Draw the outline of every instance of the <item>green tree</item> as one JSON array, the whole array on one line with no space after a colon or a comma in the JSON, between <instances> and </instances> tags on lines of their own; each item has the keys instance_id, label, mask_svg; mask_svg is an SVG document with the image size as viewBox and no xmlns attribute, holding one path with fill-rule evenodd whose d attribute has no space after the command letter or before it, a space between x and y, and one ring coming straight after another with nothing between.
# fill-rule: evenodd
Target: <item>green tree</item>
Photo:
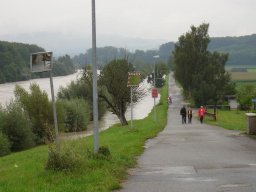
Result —
<instances>
[{"instance_id":1,"label":"green tree","mask_svg":"<svg viewBox=\"0 0 256 192\"><path fill-rule=\"evenodd\" d=\"M11 145L9 140L7 136L3 133L6 114L6 113L2 107L1 106L0 104L0 157L8 154L11 152L10 149Z\"/></svg>"},{"instance_id":2,"label":"green tree","mask_svg":"<svg viewBox=\"0 0 256 192\"><path fill-rule=\"evenodd\" d=\"M252 105L252 101L251 100L256 97L256 87L254 85L248 84L244 84L246 85L241 85L238 90L237 93L237 99L241 109L244 110L248 110L250 109Z\"/></svg>"},{"instance_id":3,"label":"green tree","mask_svg":"<svg viewBox=\"0 0 256 192\"><path fill-rule=\"evenodd\" d=\"M133 65L129 63L128 62L128 61L124 59L120 59L118 60L114 60L109 63L103 68L100 79L99 86L99 98L103 99L107 104L107 105L112 112L117 115L122 125L127 125L128 123L125 116L125 113L130 102L130 89L127 85L128 77L128 72L133 70ZM142 97L143 97L143 90L140 90L140 88L134 88L134 92L133 101L136 102Z\"/></svg>"},{"instance_id":4,"label":"green tree","mask_svg":"<svg viewBox=\"0 0 256 192\"><path fill-rule=\"evenodd\" d=\"M72 99L70 100L58 100L58 104L59 102L63 107L64 112L63 117L63 122L65 127L65 131L72 132L76 132L86 130L86 126L88 125L90 117L90 109L87 103L82 99Z\"/></svg>"},{"instance_id":5,"label":"green tree","mask_svg":"<svg viewBox=\"0 0 256 192\"><path fill-rule=\"evenodd\" d=\"M208 55L207 46L210 40L208 33L208 24L203 24L198 27L199 28L192 26L190 31L185 34L179 37L179 41L175 45L175 49L173 53L174 57L175 67L175 78L179 81L182 86L184 90L185 96L190 96L194 86L198 81L194 82L193 79L195 75L199 76L206 66Z\"/></svg>"},{"instance_id":6,"label":"green tree","mask_svg":"<svg viewBox=\"0 0 256 192\"><path fill-rule=\"evenodd\" d=\"M66 87L65 88L61 87L59 92L58 93L58 99L65 99L69 100L76 99L84 99L85 102L88 103L90 116L90 119L92 119L92 105L93 101L92 92L92 73L89 66L88 68L85 68L82 78L78 79L77 81L73 81ZM101 118L106 111L106 107L104 102L100 100L99 103L99 118Z\"/></svg>"},{"instance_id":7,"label":"green tree","mask_svg":"<svg viewBox=\"0 0 256 192\"><path fill-rule=\"evenodd\" d=\"M230 82L230 76L225 70L225 65L228 59L228 54L225 54L216 52L212 53L207 50L208 45L210 41L208 33L209 24L203 24L198 27L192 26L190 31L180 37L178 42L175 46L175 49L173 53L174 57L175 67L175 77L181 84L184 90L185 97L192 97L194 100L196 105L215 104L221 100L222 100L225 94L231 94L228 92L232 91L233 86Z\"/></svg>"},{"instance_id":8,"label":"green tree","mask_svg":"<svg viewBox=\"0 0 256 192\"><path fill-rule=\"evenodd\" d=\"M69 55L64 55L66 56L59 57L55 62L54 60L53 67L52 71L54 75L67 75L71 73L74 73L75 71L75 67Z\"/></svg>"},{"instance_id":9,"label":"green tree","mask_svg":"<svg viewBox=\"0 0 256 192\"><path fill-rule=\"evenodd\" d=\"M15 98L21 105L23 109L27 112L32 123L32 129L37 138L37 143L43 143L48 140L52 140L53 130L53 121L51 104L49 101L48 96L46 92L41 90L38 84L31 84L30 87L30 93L23 88L17 85L16 85L14 93L15 93Z\"/></svg>"},{"instance_id":10,"label":"green tree","mask_svg":"<svg viewBox=\"0 0 256 192\"><path fill-rule=\"evenodd\" d=\"M5 110L6 113L3 124L3 131L4 133L8 138L11 144L11 150L14 151L20 151L34 146L35 144L35 136L32 131L31 128L31 123L27 114L26 113L17 102L10 102L12 103L8 104Z\"/></svg>"}]
</instances>

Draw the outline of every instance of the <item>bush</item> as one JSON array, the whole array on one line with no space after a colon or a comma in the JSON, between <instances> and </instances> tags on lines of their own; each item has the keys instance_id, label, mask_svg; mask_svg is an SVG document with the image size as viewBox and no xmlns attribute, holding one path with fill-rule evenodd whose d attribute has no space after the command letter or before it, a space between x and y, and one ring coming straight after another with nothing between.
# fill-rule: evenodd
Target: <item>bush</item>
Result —
<instances>
[{"instance_id":1,"label":"bush","mask_svg":"<svg viewBox=\"0 0 256 192\"><path fill-rule=\"evenodd\" d=\"M12 102L6 107L5 112L4 121L2 122L2 126L3 132L8 138L11 143L11 150L14 151L18 151L26 149L31 147L35 145L34 138L35 140L35 135L32 133L30 120L29 120L28 116L18 103Z\"/></svg>"},{"instance_id":2,"label":"bush","mask_svg":"<svg viewBox=\"0 0 256 192\"><path fill-rule=\"evenodd\" d=\"M69 132L75 132L79 131L86 130L86 127L89 122L90 115L90 110L88 104L82 99L73 99L71 100L67 100L57 101L61 103L62 103L64 110L63 114L64 116L63 120L65 125L65 130Z\"/></svg>"},{"instance_id":3,"label":"bush","mask_svg":"<svg viewBox=\"0 0 256 192\"><path fill-rule=\"evenodd\" d=\"M78 167L80 160L79 156L74 153L74 152L70 150L66 150L61 152L59 152L52 146L54 145L49 145L49 150L48 159L45 168L49 170L60 171L71 171Z\"/></svg>"},{"instance_id":4,"label":"bush","mask_svg":"<svg viewBox=\"0 0 256 192\"><path fill-rule=\"evenodd\" d=\"M97 154L93 154L95 153L93 152L89 149L87 149L87 156L90 158L92 158L104 160L110 160L111 158L111 154L109 148L105 146L101 146L100 148L99 146L98 152Z\"/></svg>"},{"instance_id":5,"label":"bush","mask_svg":"<svg viewBox=\"0 0 256 192\"><path fill-rule=\"evenodd\" d=\"M7 137L7 136L0 132L0 157L6 155L10 153L10 143Z\"/></svg>"},{"instance_id":6,"label":"bush","mask_svg":"<svg viewBox=\"0 0 256 192\"><path fill-rule=\"evenodd\" d=\"M18 102L21 103L22 108L27 112L32 123L32 128L33 132L36 136L36 142L39 143L39 144L51 139L53 123L53 116L51 104L49 101L48 96L46 92L41 90L38 84L31 84L30 87L30 92L32 93L27 92L23 87L17 86L15 88L15 97Z\"/></svg>"}]
</instances>

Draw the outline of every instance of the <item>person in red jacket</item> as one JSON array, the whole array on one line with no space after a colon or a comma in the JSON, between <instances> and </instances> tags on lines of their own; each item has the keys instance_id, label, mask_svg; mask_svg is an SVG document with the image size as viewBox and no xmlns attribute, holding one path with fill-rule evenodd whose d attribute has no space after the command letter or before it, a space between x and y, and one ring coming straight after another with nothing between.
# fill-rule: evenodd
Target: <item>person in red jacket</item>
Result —
<instances>
[{"instance_id":1,"label":"person in red jacket","mask_svg":"<svg viewBox=\"0 0 256 192\"><path fill-rule=\"evenodd\" d=\"M205 110L203 106L201 106L198 111L198 116L202 125L204 117L205 113Z\"/></svg>"}]
</instances>

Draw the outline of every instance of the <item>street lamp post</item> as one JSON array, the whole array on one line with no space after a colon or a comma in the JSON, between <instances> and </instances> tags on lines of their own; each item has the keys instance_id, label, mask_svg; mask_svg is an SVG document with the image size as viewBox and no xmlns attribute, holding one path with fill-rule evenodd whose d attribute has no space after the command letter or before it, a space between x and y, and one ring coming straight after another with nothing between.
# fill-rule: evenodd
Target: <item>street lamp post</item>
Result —
<instances>
[{"instance_id":1,"label":"street lamp post","mask_svg":"<svg viewBox=\"0 0 256 192\"><path fill-rule=\"evenodd\" d=\"M98 147L99 149L98 142L99 144L98 139L98 103L97 84L97 70L96 51L96 27L95 8L95 0L90 1L92 2L92 54L93 72L93 116L94 134L94 153L98 153Z\"/></svg>"},{"instance_id":2,"label":"street lamp post","mask_svg":"<svg viewBox=\"0 0 256 192\"><path fill-rule=\"evenodd\" d=\"M156 88L156 75L155 71L156 63L156 59L159 58L159 55L156 55L152 57L155 59L154 64L154 88ZM157 98L154 97L154 122L156 122L156 109L155 104L156 106L156 100L155 99Z\"/></svg>"}]
</instances>

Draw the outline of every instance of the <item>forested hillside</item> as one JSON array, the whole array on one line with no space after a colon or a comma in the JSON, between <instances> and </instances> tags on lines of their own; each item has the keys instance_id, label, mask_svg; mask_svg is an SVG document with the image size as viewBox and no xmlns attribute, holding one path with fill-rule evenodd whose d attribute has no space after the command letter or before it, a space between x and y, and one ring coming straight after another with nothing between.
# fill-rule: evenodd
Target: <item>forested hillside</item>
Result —
<instances>
[{"instance_id":1,"label":"forested hillside","mask_svg":"<svg viewBox=\"0 0 256 192\"><path fill-rule=\"evenodd\" d=\"M40 52L46 51L44 49L36 45L32 45L20 43L13 43L2 41L0 41L0 83L11 82L25 80L35 77L44 77L50 75L43 73L37 73L32 75L30 71L30 57L31 53ZM75 68L70 57L66 55L55 60L54 59L53 71L54 75L66 75L74 72Z\"/></svg>"},{"instance_id":2,"label":"forested hillside","mask_svg":"<svg viewBox=\"0 0 256 192\"><path fill-rule=\"evenodd\" d=\"M236 65L241 67L243 65L256 65L256 34L251 35L238 37L218 37L212 38L208 47L208 50L212 52L215 51L223 53L229 53L229 58L226 65ZM113 59L117 59L121 58L128 57L131 62L138 68L144 67L148 64L153 64L155 61L152 56L159 55L158 62L162 62L169 63L170 58L172 51L173 53L175 42L169 42L161 45L159 49L153 50L145 50L147 51L140 50L136 50L132 52L123 48L107 47L97 48L98 63L101 67ZM73 63L80 67L84 67L86 64L91 64L91 49L88 49L86 53L73 57Z\"/></svg>"},{"instance_id":3,"label":"forested hillside","mask_svg":"<svg viewBox=\"0 0 256 192\"><path fill-rule=\"evenodd\" d=\"M227 62L227 65L240 65L238 66L247 65L256 65L256 34L251 35L236 37L215 37L210 39L210 44L209 42L208 50L212 52L215 51L223 53L229 53L229 58ZM169 42L169 43L164 44L166 49L165 50L166 53L168 48L171 53L174 49L173 42ZM159 49L159 53L161 56L161 49Z\"/></svg>"},{"instance_id":4,"label":"forested hillside","mask_svg":"<svg viewBox=\"0 0 256 192\"><path fill-rule=\"evenodd\" d=\"M236 37L220 37L212 38L210 43L209 46L209 50L211 51L215 51L229 53L229 59L227 63L227 65L256 65L256 34L251 35Z\"/></svg>"},{"instance_id":5,"label":"forested hillside","mask_svg":"<svg viewBox=\"0 0 256 192\"><path fill-rule=\"evenodd\" d=\"M31 45L19 43L12 43L1 41L0 42L0 83L9 82L28 79L30 77L29 66L30 58L30 54L34 52L39 52L44 51L44 49L35 45Z\"/></svg>"},{"instance_id":6,"label":"forested hillside","mask_svg":"<svg viewBox=\"0 0 256 192\"><path fill-rule=\"evenodd\" d=\"M129 62L133 63L136 68L140 68L148 64L153 64L155 61L153 57L153 56L158 55L160 56L158 60L158 62L167 62L169 59L171 51L174 49L174 43L170 42L172 43L167 43L160 46L158 50L135 50L134 52L130 52L130 51L123 48L118 48L110 46L107 47L97 48L97 59L98 65L102 67L103 66L109 62L114 59L119 59L128 58ZM76 65L80 68L84 67L87 64L91 64L92 62L91 53L91 49L90 50L89 48L85 54L81 54L73 57L73 61L75 65Z\"/></svg>"}]
</instances>

